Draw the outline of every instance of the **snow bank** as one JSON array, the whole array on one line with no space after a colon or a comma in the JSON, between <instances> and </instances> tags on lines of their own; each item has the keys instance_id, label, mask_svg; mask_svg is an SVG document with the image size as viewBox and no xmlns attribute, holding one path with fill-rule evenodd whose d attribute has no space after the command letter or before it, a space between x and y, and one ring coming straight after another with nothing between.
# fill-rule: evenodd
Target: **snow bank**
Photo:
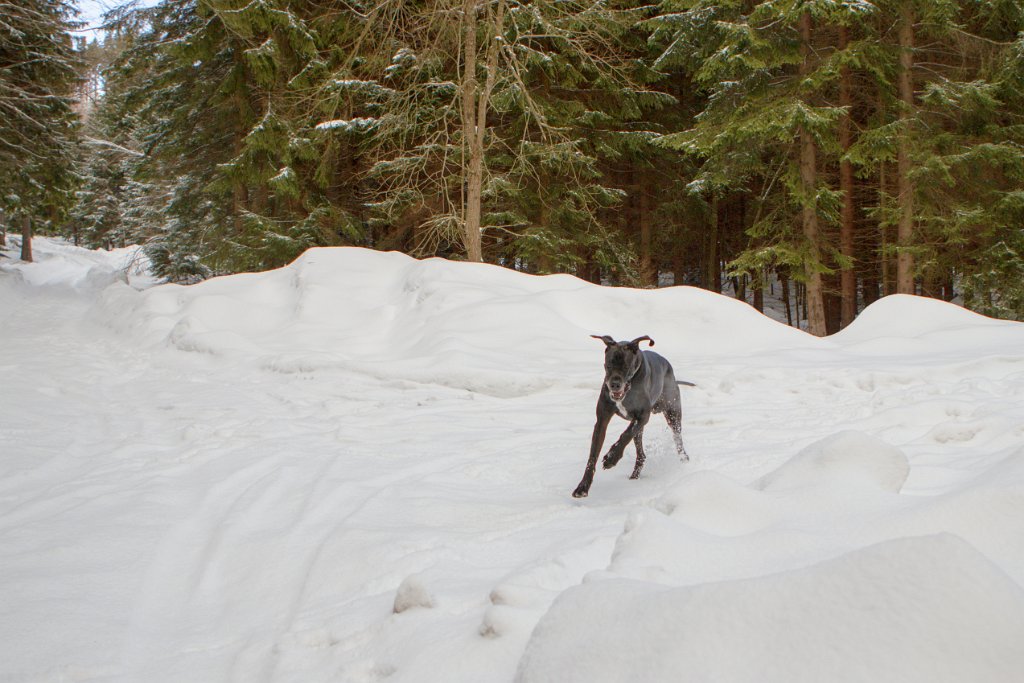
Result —
<instances>
[{"instance_id":1,"label":"snow bank","mask_svg":"<svg viewBox=\"0 0 1024 683\"><path fill-rule=\"evenodd\" d=\"M966 348L972 348L975 354L984 355L1003 352L1008 344L1024 342L1024 323L998 320L986 317L954 304L930 298L906 295L889 295L875 302L862 311L849 327L828 338L837 347L860 354L890 356L898 352L917 364L922 358L932 358L950 353L956 355Z\"/></svg>"},{"instance_id":2,"label":"snow bank","mask_svg":"<svg viewBox=\"0 0 1024 683\"><path fill-rule=\"evenodd\" d=\"M763 348L812 346L821 342L801 332L770 320L742 302L695 288L681 287L653 291L602 288L567 275L531 276L495 266L431 259L419 261L405 255L354 248L311 249L287 267L269 272L217 278L189 287L166 285L139 294L113 289L103 298L100 317L123 332L131 332L146 343L166 343L181 350L254 360L266 368L287 372L356 367L378 376L441 384L497 395L518 395L546 388L566 380L593 383L594 358L600 358L601 346L588 336L607 333L622 339L651 334L664 354L681 361L695 354L751 353ZM586 362L571 362L577 354Z\"/></svg>"},{"instance_id":3,"label":"snow bank","mask_svg":"<svg viewBox=\"0 0 1024 683\"><path fill-rule=\"evenodd\" d=\"M850 430L833 435L809 445L779 468L762 478L758 483L758 488L771 491L783 491L801 489L811 484L819 485L827 480L838 488L867 488L898 493L909 473L909 465L906 456L898 449L878 439L856 431Z\"/></svg>"},{"instance_id":4,"label":"snow bank","mask_svg":"<svg viewBox=\"0 0 1024 683\"><path fill-rule=\"evenodd\" d=\"M593 359L600 354L589 334L610 334L618 339L652 335L660 352L685 370L699 358L730 362L740 356L789 353L795 363L803 363L799 354L813 351L839 360L841 351L870 356L902 349L907 355L975 347L995 333L1000 350L1013 340L1024 344L1024 325L991 320L946 303L915 297L888 297L872 305L843 333L821 340L765 317L743 302L693 287L678 287L650 290L599 287L567 275L531 276L495 266L431 259L419 261L405 255L354 248L309 249L292 264L274 271L217 278L192 286L163 285L141 293L113 287L102 298L98 318L144 345L165 344L180 350L251 362L275 371L295 374L328 369L357 370L382 378L439 384L499 396L524 396L565 382L585 387L593 384Z\"/></svg>"},{"instance_id":5,"label":"snow bank","mask_svg":"<svg viewBox=\"0 0 1024 683\"><path fill-rule=\"evenodd\" d=\"M995 321L957 305L932 298L898 294L884 297L873 303L860 313L851 325L834 337L847 342L882 336L912 338L931 333L944 332L970 326L989 325Z\"/></svg>"},{"instance_id":6,"label":"snow bank","mask_svg":"<svg viewBox=\"0 0 1024 683\"><path fill-rule=\"evenodd\" d=\"M58 239L35 237L33 241L33 263L26 263L16 260L5 262L0 261L0 272L9 272L26 284L36 287L67 287L75 290L97 292L117 282L126 283L130 282L151 283L152 279L145 275L148 267L148 261L138 246L134 246L109 250L88 250L76 247ZM17 258L18 251L13 250L19 238L9 236L9 256Z\"/></svg>"},{"instance_id":7,"label":"snow bank","mask_svg":"<svg viewBox=\"0 0 1024 683\"><path fill-rule=\"evenodd\" d=\"M754 579L676 588L635 581L595 581L564 592L537 625L520 663L516 679L520 683L613 683L629 680L651 682L689 680L711 682L750 683L890 680L944 682L1017 680L1024 667L1024 591L968 543L952 535L902 539L880 544L807 568Z\"/></svg>"}]
</instances>

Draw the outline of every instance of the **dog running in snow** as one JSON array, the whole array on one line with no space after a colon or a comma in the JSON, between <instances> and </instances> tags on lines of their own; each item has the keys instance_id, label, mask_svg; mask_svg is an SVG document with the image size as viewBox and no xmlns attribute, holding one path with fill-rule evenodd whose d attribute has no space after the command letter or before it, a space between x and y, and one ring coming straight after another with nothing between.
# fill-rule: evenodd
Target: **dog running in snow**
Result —
<instances>
[{"instance_id":1,"label":"dog running in snow","mask_svg":"<svg viewBox=\"0 0 1024 683\"><path fill-rule=\"evenodd\" d=\"M582 479L572 495L576 498L587 497L594 477L597 459L603 444L608 426L613 415L617 415L629 421L629 425L603 457L603 467L608 470L620 461L629 442L633 441L636 448L636 463L630 479L638 478L646 459L642 438L644 428L653 413L663 413L672 432L677 452L685 462L689 459L684 447L681 435L681 406L679 385L696 386L690 382L676 381L672 366L665 358L652 351L640 349L640 343L647 340L652 347L655 341L646 335L630 341L617 342L610 336L590 335L605 342L605 375L596 409L596 418L587 465Z\"/></svg>"}]
</instances>

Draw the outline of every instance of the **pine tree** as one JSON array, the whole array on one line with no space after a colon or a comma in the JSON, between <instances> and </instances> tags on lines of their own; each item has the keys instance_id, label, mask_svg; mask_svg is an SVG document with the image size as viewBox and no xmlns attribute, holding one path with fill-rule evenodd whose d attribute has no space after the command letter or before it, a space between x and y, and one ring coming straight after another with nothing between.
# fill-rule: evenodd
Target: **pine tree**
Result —
<instances>
[{"instance_id":1,"label":"pine tree","mask_svg":"<svg viewBox=\"0 0 1024 683\"><path fill-rule=\"evenodd\" d=\"M373 143L377 161L370 179L378 187L377 225L407 234L414 249L434 253L462 252L476 259L475 236L483 231L480 256L541 271L571 269L590 257L618 266L627 264L629 251L601 215L622 198L622 193L609 185L598 163L598 140L613 119L604 109L617 106L628 86L620 44L636 15L586 3L505 3L480 8L471 3L447 6L439 3L383 23L394 28L380 40L394 52L390 61L362 74L387 91L381 105L389 114L375 121ZM454 29L444 18L453 15L477 20Z\"/></svg>"},{"instance_id":2,"label":"pine tree","mask_svg":"<svg viewBox=\"0 0 1024 683\"><path fill-rule=\"evenodd\" d=\"M73 93L77 77L77 61L70 32L74 27L74 7L63 0L23 0L17 3L0 3L0 159L0 177L5 178L0 204L10 216L20 216L23 232L23 257L31 258L30 242L33 222L38 226L53 228L60 224L72 203L76 177L72 171L78 132L77 119L72 109Z\"/></svg>"},{"instance_id":3,"label":"pine tree","mask_svg":"<svg viewBox=\"0 0 1024 683\"><path fill-rule=\"evenodd\" d=\"M699 46L699 66L694 77L708 90L707 104L691 131L663 137L662 144L694 154L705 161L699 181L715 195L731 189L748 194L757 205L756 218L748 228L752 243L733 263L734 272L756 274L766 269L782 267L792 271L806 286L810 332L820 335L826 334L823 274L830 273L841 259L824 228L836 224L841 198L820 173L826 158L837 154L837 129L845 111L826 96L836 89L845 54L837 52L831 39L832 28L873 10L867 3L841 4L795 0L787 2L760 2L749 10L738 4L698 3L672 16L679 35L669 50L678 51L689 45Z\"/></svg>"},{"instance_id":4,"label":"pine tree","mask_svg":"<svg viewBox=\"0 0 1024 683\"><path fill-rule=\"evenodd\" d=\"M348 212L354 203L338 191L336 141L319 125L331 103L325 79L332 61L342 58L332 41L338 36L338 19L355 13L290 1L227 2L167 0L153 9L138 11L125 19L143 14L149 26L127 49L110 77L123 85L127 112L135 118L144 157L132 179L141 195L169 196L159 233L148 248L158 268L169 277L189 280L207 273L273 267L289 261L310 246L362 239L360 223Z\"/></svg>"}]
</instances>

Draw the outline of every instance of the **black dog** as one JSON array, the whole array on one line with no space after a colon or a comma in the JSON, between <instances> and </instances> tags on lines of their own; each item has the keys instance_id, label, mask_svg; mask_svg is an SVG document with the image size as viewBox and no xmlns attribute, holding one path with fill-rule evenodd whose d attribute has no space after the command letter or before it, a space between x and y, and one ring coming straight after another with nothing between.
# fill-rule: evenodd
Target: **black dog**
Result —
<instances>
[{"instance_id":1,"label":"black dog","mask_svg":"<svg viewBox=\"0 0 1024 683\"><path fill-rule=\"evenodd\" d=\"M684 460L688 460L681 437L681 405L678 384L696 386L689 382L678 382L675 378L672 366L665 358L651 351L640 351L639 343L647 339L652 347L655 343L649 336L643 336L628 342L617 342L609 336L590 335L605 342L605 376L596 410L597 418L593 433L589 457L583 477L573 494L576 499L587 496L593 480L598 454L602 446L611 417L615 414L631 422L627 428L604 456L603 467L608 469L616 465L623 456L626 445L632 440L636 447L637 459L631 479L637 479L645 461L642 439L643 431L652 413L664 413L673 435L677 451Z\"/></svg>"}]
</instances>

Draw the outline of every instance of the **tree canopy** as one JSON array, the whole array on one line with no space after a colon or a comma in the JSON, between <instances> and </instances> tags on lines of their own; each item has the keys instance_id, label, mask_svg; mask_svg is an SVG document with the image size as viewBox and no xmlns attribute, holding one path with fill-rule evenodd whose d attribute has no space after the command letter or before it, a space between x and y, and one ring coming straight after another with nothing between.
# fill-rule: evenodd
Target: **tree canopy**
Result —
<instances>
[{"instance_id":1,"label":"tree canopy","mask_svg":"<svg viewBox=\"0 0 1024 683\"><path fill-rule=\"evenodd\" d=\"M877 297L897 291L961 300L976 311L1024 318L1024 11L1016 0L714 0L664 0L660 4L563 0L440 0L354 3L331 0L164 0L149 8L127 6L110 13L105 44L72 51L66 5L34 0L4 19L2 108L34 88L16 117L6 116L0 164L15 179L4 188L9 209L24 205L93 246L143 242L159 274L177 281L282 265L312 245L353 245L491 262L533 273L566 272L597 282L634 285L692 284L762 302L767 288L781 287L788 314L818 335L837 331ZM99 85L78 152L67 90L77 78ZM40 48L48 57L29 67L16 55ZM66 199L73 182L79 183L75 206Z\"/></svg>"}]
</instances>

